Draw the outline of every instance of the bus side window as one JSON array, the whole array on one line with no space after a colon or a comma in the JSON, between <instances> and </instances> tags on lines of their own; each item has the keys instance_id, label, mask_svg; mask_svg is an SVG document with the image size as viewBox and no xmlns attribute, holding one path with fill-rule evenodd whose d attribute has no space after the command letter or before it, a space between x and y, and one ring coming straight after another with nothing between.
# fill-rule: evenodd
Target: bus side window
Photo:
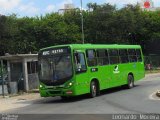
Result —
<instances>
[{"instance_id":1,"label":"bus side window","mask_svg":"<svg viewBox=\"0 0 160 120\"><path fill-rule=\"evenodd\" d=\"M136 49L137 60L140 62L142 62L142 58L140 49Z\"/></svg>"},{"instance_id":2,"label":"bus side window","mask_svg":"<svg viewBox=\"0 0 160 120\"><path fill-rule=\"evenodd\" d=\"M109 63L108 54L107 50L103 49L101 49L97 50L97 51L98 65L103 66L104 65L108 65Z\"/></svg>"},{"instance_id":3,"label":"bus side window","mask_svg":"<svg viewBox=\"0 0 160 120\"><path fill-rule=\"evenodd\" d=\"M88 66L92 67L90 66L96 66L97 64L96 54L95 50L87 50L86 52L87 58L87 59Z\"/></svg>"},{"instance_id":4,"label":"bus side window","mask_svg":"<svg viewBox=\"0 0 160 120\"><path fill-rule=\"evenodd\" d=\"M135 49L128 49L129 59L130 62L137 62L137 58Z\"/></svg>"},{"instance_id":5,"label":"bus side window","mask_svg":"<svg viewBox=\"0 0 160 120\"><path fill-rule=\"evenodd\" d=\"M110 64L115 64L119 63L119 59L118 50L116 49L109 49L109 52Z\"/></svg>"},{"instance_id":6,"label":"bus side window","mask_svg":"<svg viewBox=\"0 0 160 120\"><path fill-rule=\"evenodd\" d=\"M121 61L121 63L128 63L129 62L127 49L120 49L119 52L120 57Z\"/></svg>"},{"instance_id":7,"label":"bus side window","mask_svg":"<svg viewBox=\"0 0 160 120\"><path fill-rule=\"evenodd\" d=\"M75 60L76 68L76 72L85 72L86 71L86 67L85 58L83 53L75 53Z\"/></svg>"}]
</instances>

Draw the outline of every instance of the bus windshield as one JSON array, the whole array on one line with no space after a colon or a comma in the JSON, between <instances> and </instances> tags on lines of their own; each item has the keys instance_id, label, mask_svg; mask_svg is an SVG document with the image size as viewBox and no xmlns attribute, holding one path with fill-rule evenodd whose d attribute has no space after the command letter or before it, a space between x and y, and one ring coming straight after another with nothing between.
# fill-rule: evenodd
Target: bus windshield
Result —
<instances>
[{"instance_id":1,"label":"bus windshield","mask_svg":"<svg viewBox=\"0 0 160 120\"><path fill-rule=\"evenodd\" d=\"M67 55L62 54L64 55L49 56L51 57L44 57L40 58L39 62L40 68L39 75L39 79L42 81L49 81L53 83L65 81L64 80L71 77L73 73L72 71L72 67L71 56L66 54Z\"/></svg>"}]
</instances>

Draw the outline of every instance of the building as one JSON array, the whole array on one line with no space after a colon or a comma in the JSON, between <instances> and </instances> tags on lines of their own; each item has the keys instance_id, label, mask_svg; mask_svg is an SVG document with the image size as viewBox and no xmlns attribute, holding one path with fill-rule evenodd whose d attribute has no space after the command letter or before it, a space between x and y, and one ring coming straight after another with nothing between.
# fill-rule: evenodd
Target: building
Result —
<instances>
[{"instance_id":1,"label":"building","mask_svg":"<svg viewBox=\"0 0 160 120\"><path fill-rule=\"evenodd\" d=\"M38 87L38 76L37 72L38 70L38 55L36 54L20 54L12 55L6 54L5 56L1 56L0 59L2 63L8 63L6 64L7 70L7 74L8 78L7 79L7 83L11 83L13 82L17 84L17 87L18 91L24 91L28 92L30 90L39 88ZM10 89L13 86L9 86Z\"/></svg>"},{"instance_id":2,"label":"building","mask_svg":"<svg viewBox=\"0 0 160 120\"><path fill-rule=\"evenodd\" d=\"M59 14L64 14L64 13L69 11L75 9L75 8L73 4L64 4L64 8L59 9L58 13L59 11Z\"/></svg>"}]
</instances>

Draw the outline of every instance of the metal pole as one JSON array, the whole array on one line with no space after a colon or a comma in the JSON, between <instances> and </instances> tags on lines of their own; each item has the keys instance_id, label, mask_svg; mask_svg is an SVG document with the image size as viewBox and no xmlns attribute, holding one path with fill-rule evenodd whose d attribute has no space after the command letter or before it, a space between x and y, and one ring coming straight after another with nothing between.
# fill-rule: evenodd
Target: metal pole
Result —
<instances>
[{"instance_id":1,"label":"metal pole","mask_svg":"<svg viewBox=\"0 0 160 120\"><path fill-rule=\"evenodd\" d=\"M1 60L1 72L2 84L2 94L4 98L4 83L3 70L3 60Z\"/></svg>"},{"instance_id":2,"label":"metal pole","mask_svg":"<svg viewBox=\"0 0 160 120\"><path fill-rule=\"evenodd\" d=\"M82 0L81 1L81 23L82 27L81 25L82 33L82 42L84 45L84 22L83 17L82 4Z\"/></svg>"}]
</instances>

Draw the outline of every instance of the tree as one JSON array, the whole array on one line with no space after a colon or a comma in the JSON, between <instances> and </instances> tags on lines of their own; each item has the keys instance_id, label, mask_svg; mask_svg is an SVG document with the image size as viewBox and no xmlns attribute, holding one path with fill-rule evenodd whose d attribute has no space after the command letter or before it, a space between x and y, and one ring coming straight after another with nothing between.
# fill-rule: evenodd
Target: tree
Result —
<instances>
[{"instance_id":1,"label":"tree","mask_svg":"<svg viewBox=\"0 0 160 120\"><path fill-rule=\"evenodd\" d=\"M4 27L6 27L6 23L7 17L3 15L0 15L0 29L1 27L0 32L0 55L3 55L5 51L5 45L3 41L4 41L5 36L6 32L6 28Z\"/></svg>"},{"instance_id":2,"label":"tree","mask_svg":"<svg viewBox=\"0 0 160 120\"><path fill-rule=\"evenodd\" d=\"M16 54L17 53L27 53L31 52L36 54L40 48L56 45L63 44L78 43L82 43L81 36L81 12L83 13L84 21L84 27L85 43L104 44L112 44L116 43L121 44L141 44L143 48L148 41L154 41L160 39L160 27L156 27L160 25L160 11L142 11L138 5L127 5L119 10L114 6L109 4L105 4L99 5L96 3L87 3L88 10L82 10L82 11L78 8L68 11L63 14L53 13L47 14L43 16L27 17L18 18L15 14L8 16L0 16L0 55L4 55L4 53Z\"/></svg>"}]
</instances>

